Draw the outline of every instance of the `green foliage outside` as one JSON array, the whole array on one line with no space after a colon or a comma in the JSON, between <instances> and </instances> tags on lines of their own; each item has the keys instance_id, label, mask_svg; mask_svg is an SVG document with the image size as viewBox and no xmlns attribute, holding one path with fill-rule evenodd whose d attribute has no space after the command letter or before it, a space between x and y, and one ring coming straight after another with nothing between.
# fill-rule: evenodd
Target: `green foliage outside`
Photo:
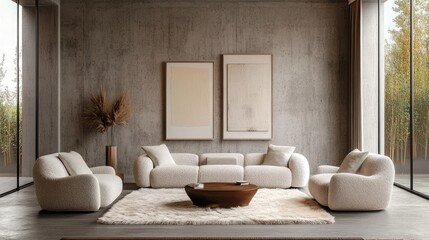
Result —
<instances>
[{"instance_id":1,"label":"green foliage outside","mask_svg":"<svg viewBox=\"0 0 429 240\"><path fill-rule=\"evenodd\" d=\"M397 29L390 29L389 32L391 39L385 43L385 151L390 157L397 162L405 163L409 154L410 126L410 13L409 0L395 0L394 11L399 14L393 19ZM414 139L413 153L416 158L421 158L428 159L429 131L429 1L425 0L413 0L413 38L414 108L413 116L414 132L413 141Z\"/></svg>"},{"instance_id":2,"label":"green foliage outside","mask_svg":"<svg viewBox=\"0 0 429 240\"><path fill-rule=\"evenodd\" d=\"M5 55L3 54L0 60L0 152L2 155L3 161L3 165L5 166L13 162L17 148L19 146L19 153L21 158L22 152L21 145L17 141L17 100L17 93L16 89L10 89L4 84L6 79L5 78L6 74L5 63ZM22 133L22 117L19 121L20 129L20 133ZM12 80L16 83L16 78ZM17 69L15 69L15 77L16 73ZM15 62L16 64L16 57Z\"/></svg>"}]
</instances>

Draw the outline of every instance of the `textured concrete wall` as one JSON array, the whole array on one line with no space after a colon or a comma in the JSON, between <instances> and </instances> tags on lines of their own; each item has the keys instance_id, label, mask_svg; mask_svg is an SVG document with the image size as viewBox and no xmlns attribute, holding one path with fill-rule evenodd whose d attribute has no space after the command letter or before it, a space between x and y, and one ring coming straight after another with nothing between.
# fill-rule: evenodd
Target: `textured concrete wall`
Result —
<instances>
[{"instance_id":1,"label":"textured concrete wall","mask_svg":"<svg viewBox=\"0 0 429 240\"><path fill-rule=\"evenodd\" d=\"M39 7L39 20L40 24L39 31L39 156L58 151L58 69L59 65L58 56L58 7L55 5L47 5Z\"/></svg>"},{"instance_id":2,"label":"textured concrete wall","mask_svg":"<svg viewBox=\"0 0 429 240\"><path fill-rule=\"evenodd\" d=\"M24 177L32 176L32 169L35 159L36 154L35 151L35 141L36 137L35 128L35 102L36 96L35 92L36 84L36 65L35 61L36 47L34 43L35 35L35 27L36 15L33 7L24 7L22 10L22 82L22 114L22 128L23 133L22 144L23 153L22 168L21 172Z\"/></svg>"},{"instance_id":3,"label":"textured concrete wall","mask_svg":"<svg viewBox=\"0 0 429 240\"><path fill-rule=\"evenodd\" d=\"M166 143L172 152L190 152L194 153L215 152L265 152L269 143L296 146L296 152L303 153L309 160L312 169L321 164L338 164L348 151L347 102L348 39L347 26L347 2L342 0L298 1L142 1L93 0L89 1L63 1L61 5L61 90L61 150L76 150L82 153L90 165L100 165L105 163L105 145L112 143L118 145L119 168L123 170L128 177L132 176L132 167L134 159L143 152L139 146ZM225 141L221 140L222 124L222 67L221 56L225 53L273 53L273 141ZM204 61L215 60L215 139L211 141L165 141L165 61ZM85 128L80 116L89 102L90 95L96 92L100 85L104 85L109 97L118 97L123 91L130 94L133 106L133 116L127 128L119 127L109 134L98 134Z\"/></svg>"},{"instance_id":4,"label":"textured concrete wall","mask_svg":"<svg viewBox=\"0 0 429 240\"><path fill-rule=\"evenodd\" d=\"M39 19L40 23L39 32L39 137L39 155L47 154L58 151L58 68L59 64L58 57L58 6L45 4L39 8ZM36 140L36 127L35 123L36 113L36 65L35 61L36 57L36 46L34 41L36 32L35 26L36 18L36 12L34 7L30 5L30 7L24 7L22 13L22 37L23 41L22 50L22 103L23 129L22 146L23 154L21 176L31 176L36 154L35 144Z\"/></svg>"},{"instance_id":5,"label":"textured concrete wall","mask_svg":"<svg viewBox=\"0 0 429 240\"><path fill-rule=\"evenodd\" d=\"M378 136L379 132L378 103L379 92L378 85L378 8L378 2L372 2L364 1L362 4L362 48L365 51L362 51L362 125L362 137L363 141L362 146L362 150L373 152L378 152Z\"/></svg>"}]
</instances>

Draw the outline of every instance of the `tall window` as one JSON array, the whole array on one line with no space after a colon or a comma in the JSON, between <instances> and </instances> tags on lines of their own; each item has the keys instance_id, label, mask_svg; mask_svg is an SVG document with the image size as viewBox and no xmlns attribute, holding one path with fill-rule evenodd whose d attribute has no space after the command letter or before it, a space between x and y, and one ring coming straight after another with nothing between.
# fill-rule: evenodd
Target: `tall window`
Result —
<instances>
[{"instance_id":1,"label":"tall window","mask_svg":"<svg viewBox=\"0 0 429 240\"><path fill-rule=\"evenodd\" d=\"M22 186L32 182L32 167L38 155L52 153L58 151L58 144L59 127L58 118L59 60L59 1L34 0L30 1L0 0L0 196L17 190ZM41 147L38 143L40 130L45 138ZM39 111L45 114L38 116Z\"/></svg>"},{"instance_id":2,"label":"tall window","mask_svg":"<svg viewBox=\"0 0 429 240\"><path fill-rule=\"evenodd\" d=\"M0 194L12 190L17 187L17 166L21 156L19 137L19 132L21 119L19 113L19 91L18 84L21 74L19 67L21 48L18 38L19 31L17 26L20 24L18 12L18 5L14 2L10 0L0 0L0 31L1 35L0 40Z\"/></svg>"},{"instance_id":3,"label":"tall window","mask_svg":"<svg viewBox=\"0 0 429 240\"><path fill-rule=\"evenodd\" d=\"M384 49L382 55L384 62L384 78L385 96L384 130L385 154L391 157L396 169L396 177L395 182L401 186L420 194L429 195L429 51L429 1L421 0L389 0L380 2L382 17L380 27L383 36L380 40L380 44Z\"/></svg>"}]
</instances>

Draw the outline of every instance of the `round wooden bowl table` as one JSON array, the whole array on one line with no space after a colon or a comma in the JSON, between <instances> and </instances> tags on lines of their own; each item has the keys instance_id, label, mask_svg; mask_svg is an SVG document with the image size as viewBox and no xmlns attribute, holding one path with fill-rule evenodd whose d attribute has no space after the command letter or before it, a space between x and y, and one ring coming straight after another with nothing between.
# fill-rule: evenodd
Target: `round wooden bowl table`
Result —
<instances>
[{"instance_id":1,"label":"round wooden bowl table","mask_svg":"<svg viewBox=\"0 0 429 240\"><path fill-rule=\"evenodd\" d=\"M219 208L225 208L243 206L248 206L253 197L257 193L258 186L253 184L243 185L238 185L235 183L204 183L204 188L200 189L195 189L189 186L185 186L185 190L187 194L192 201L194 205L202 207Z\"/></svg>"}]
</instances>

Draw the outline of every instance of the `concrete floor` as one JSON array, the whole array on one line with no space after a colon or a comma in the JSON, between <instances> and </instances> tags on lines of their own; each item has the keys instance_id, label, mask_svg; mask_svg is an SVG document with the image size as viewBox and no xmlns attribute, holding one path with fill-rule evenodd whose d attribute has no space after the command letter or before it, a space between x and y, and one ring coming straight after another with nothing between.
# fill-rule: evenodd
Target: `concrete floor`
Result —
<instances>
[{"instance_id":1,"label":"concrete floor","mask_svg":"<svg viewBox=\"0 0 429 240\"><path fill-rule=\"evenodd\" d=\"M413 189L427 195L429 195L429 174L414 174L413 177ZM410 185L410 175L400 174L396 174L395 178L395 182L403 185L404 186L409 187Z\"/></svg>"},{"instance_id":2,"label":"concrete floor","mask_svg":"<svg viewBox=\"0 0 429 240\"><path fill-rule=\"evenodd\" d=\"M17 177L15 176L7 176L7 177L0 175L0 194L16 189L17 185ZM20 177L20 183L19 181L20 186L33 182L33 178L27 177Z\"/></svg>"},{"instance_id":3,"label":"concrete floor","mask_svg":"<svg viewBox=\"0 0 429 240\"><path fill-rule=\"evenodd\" d=\"M229 237L233 236L246 237L261 237L265 236L276 237L362 237L366 239L429 239L429 201L395 187L391 204L387 210L374 212L331 212L335 217L336 223L324 225L230 225L226 226L218 225L185 226L169 225L105 225L96 223L97 218L103 214L108 209L103 209L94 213L53 213L41 211L36 199L33 186L12 194L0 199L0 239L59 239L66 236L107 236L116 237L121 236L148 237L152 236L165 237L205 236L212 237ZM120 198L121 198L132 190L124 190ZM127 184L127 189L134 188Z\"/></svg>"}]
</instances>

